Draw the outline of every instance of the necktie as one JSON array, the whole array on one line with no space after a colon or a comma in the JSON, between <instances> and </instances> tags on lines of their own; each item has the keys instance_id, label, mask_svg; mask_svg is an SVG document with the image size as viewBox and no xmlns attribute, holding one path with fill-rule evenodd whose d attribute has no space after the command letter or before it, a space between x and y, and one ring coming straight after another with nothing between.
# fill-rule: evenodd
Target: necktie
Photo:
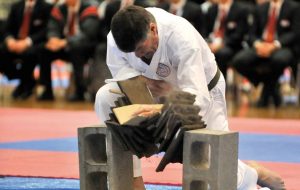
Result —
<instances>
[{"instance_id":1,"label":"necktie","mask_svg":"<svg viewBox=\"0 0 300 190\"><path fill-rule=\"evenodd\" d=\"M21 25L18 36L20 39L24 39L28 36L29 30L29 26L31 18L32 12L32 8L31 6L27 6L25 9L23 17L22 25Z\"/></svg>"},{"instance_id":2,"label":"necktie","mask_svg":"<svg viewBox=\"0 0 300 190\"><path fill-rule=\"evenodd\" d=\"M72 12L69 22L68 29L68 36L72 36L75 35L75 22L76 12Z\"/></svg>"},{"instance_id":3,"label":"necktie","mask_svg":"<svg viewBox=\"0 0 300 190\"><path fill-rule=\"evenodd\" d=\"M275 34L276 20L277 20L276 17L276 7L274 6L272 10L270 15L269 16L268 22L266 26L266 30L265 39L266 42L273 42L275 38Z\"/></svg>"},{"instance_id":4,"label":"necktie","mask_svg":"<svg viewBox=\"0 0 300 190\"><path fill-rule=\"evenodd\" d=\"M222 38L223 38L225 30L225 25L226 15L226 11L225 9L221 9L220 11L220 15L218 19L219 19L219 26L215 32L215 37Z\"/></svg>"}]
</instances>

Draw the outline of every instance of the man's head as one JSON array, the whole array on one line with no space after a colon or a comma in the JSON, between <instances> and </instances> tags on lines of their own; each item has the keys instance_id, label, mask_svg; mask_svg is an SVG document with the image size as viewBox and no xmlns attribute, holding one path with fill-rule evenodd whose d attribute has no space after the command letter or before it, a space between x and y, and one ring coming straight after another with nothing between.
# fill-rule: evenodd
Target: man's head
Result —
<instances>
[{"instance_id":1,"label":"man's head","mask_svg":"<svg viewBox=\"0 0 300 190\"><path fill-rule=\"evenodd\" d=\"M128 52L135 52L137 57L144 57L150 59L155 52L158 46L158 36L157 27L155 19L152 14L147 11L143 8L138 6L129 6L123 9L122 9L115 14L112 20L111 24L111 28L112 34L115 40L117 45L121 51Z\"/></svg>"}]
</instances>

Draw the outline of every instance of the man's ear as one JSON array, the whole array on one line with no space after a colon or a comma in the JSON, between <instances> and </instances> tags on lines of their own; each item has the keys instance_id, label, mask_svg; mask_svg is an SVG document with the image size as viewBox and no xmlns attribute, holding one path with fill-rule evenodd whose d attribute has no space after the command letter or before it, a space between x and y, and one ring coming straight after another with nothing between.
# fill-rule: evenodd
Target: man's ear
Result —
<instances>
[{"instance_id":1,"label":"man's ear","mask_svg":"<svg viewBox=\"0 0 300 190\"><path fill-rule=\"evenodd\" d=\"M150 25L150 30L153 34L157 35L158 34L157 27L156 23L151 22Z\"/></svg>"}]
</instances>

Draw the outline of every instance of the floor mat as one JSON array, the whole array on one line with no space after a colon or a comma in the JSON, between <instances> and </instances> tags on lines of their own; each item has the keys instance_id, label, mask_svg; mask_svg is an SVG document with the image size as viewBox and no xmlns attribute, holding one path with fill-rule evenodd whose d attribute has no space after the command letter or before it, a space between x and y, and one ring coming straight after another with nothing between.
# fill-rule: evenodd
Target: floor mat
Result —
<instances>
[{"instance_id":1,"label":"floor mat","mask_svg":"<svg viewBox=\"0 0 300 190\"><path fill-rule=\"evenodd\" d=\"M65 179L60 179L38 178L28 178L10 177L6 177L4 178L0 178L0 189L3 190L79 190L79 180ZM183 189L181 187L171 186L156 185L146 184L146 189L149 190L179 190Z\"/></svg>"},{"instance_id":2,"label":"floor mat","mask_svg":"<svg viewBox=\"0 0 300 190\"><path fill-rule=\"evenodd\" d=\"M94 125L99 122L93 111L66 111L60 110L28 109L0 108L0 175L10 176L43 177L78 179L77 128ZM300 185L297 178L300 176L300 147L300 120L294 120L285 119L277 120L273 119L239 118L229 118L229 123L232 130L240 132L239 157L243 160L256 160L271 169L279 173L284 179L289 190L297 190ZM164 172L156 173L155 169L161 159L161 156L153 156L152 158L142 158L143 175L146 182L151 184L180 185L182 180L182 168L181 164L169 164Z\"/></svg>"}]
</instances>

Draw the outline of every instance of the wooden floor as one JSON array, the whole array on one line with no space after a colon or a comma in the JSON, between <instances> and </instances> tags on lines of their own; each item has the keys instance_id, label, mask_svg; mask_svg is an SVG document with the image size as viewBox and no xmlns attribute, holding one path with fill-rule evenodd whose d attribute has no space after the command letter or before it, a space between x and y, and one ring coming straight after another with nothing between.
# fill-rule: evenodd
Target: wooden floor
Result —
<instances>
[{"instance_id":1,"label":"wooden floor","mask_svg":"<svg viewBox=\"0 0 300 190\"><path fill-rule=\"evenodd\" d=\"M252 105L251 101L248 100L252 98L249 95L241 94L239 99L237 102L236 98L231 98L229 95L227 99L228 115L231 117L239 117L274 118L278 118L300 119L300 109L299 105L293 105L283 106L276 109L273 107L263 109L259 109ZM10 97L13 87L9 86L0 86L0 107L7 107L30 108L54 109L67 110L89 110L94 111L94 106L92 102L85 102L71 103L64 100L61 90L56 90L56 100L51 102L42 102L36 101L35 96L33 96L26 101L22 100L14 100Z\"/></svg>"}]
</instances>

